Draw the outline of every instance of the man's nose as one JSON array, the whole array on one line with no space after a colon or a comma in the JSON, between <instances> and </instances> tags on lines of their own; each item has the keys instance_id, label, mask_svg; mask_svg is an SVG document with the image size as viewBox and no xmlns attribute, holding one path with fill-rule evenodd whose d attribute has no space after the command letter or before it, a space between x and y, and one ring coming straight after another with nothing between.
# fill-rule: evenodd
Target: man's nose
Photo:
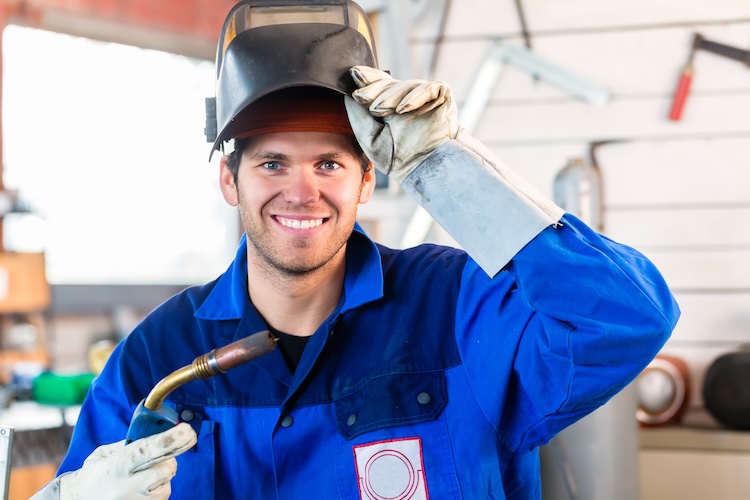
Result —
<instances>
[{"instance_id":1,"label":"man's nose","mask_svg":"<svg viewBox=\"0 0 750 500\"><path fill-rule=\"evenodd\" d=\"M284 191L284 196L286 201L298 205L306 205L318 201L319 195L319 180L312 169L306 169L301 168L294 169L288 178Z\"/></svg>"}]
</instances>

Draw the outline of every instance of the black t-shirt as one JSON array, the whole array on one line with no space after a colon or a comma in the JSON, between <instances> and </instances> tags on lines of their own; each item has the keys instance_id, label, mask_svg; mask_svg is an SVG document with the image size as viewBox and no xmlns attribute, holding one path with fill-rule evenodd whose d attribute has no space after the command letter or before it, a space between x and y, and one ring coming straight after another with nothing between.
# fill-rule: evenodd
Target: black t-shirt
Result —
<instances>
[{"instance_id":1,"label":"black t-shirt","mask_svg":"<svg viewBox=\"0 0 750 500\"><path fill-rule=\"evenodd\" d=\"M278 339L277 345L281 352L290 370L294 373L302 356L304 350L310 338L309 336L295 336L277 330L273 328L269 328L270 330Z\"/></svg>"}]
</instances>

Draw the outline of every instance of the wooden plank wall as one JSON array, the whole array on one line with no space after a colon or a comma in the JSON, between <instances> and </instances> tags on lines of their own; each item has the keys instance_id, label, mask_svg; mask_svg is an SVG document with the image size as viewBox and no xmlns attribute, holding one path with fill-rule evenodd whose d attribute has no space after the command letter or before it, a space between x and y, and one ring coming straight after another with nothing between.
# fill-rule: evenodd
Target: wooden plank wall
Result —
<instances>
[{"instance_id":1,"label":"wooden plank wall","mask_svg":"<svg viewBox=\"0 0 750 500\"><path fill-rule=\"evenodd\" d=\"M750 216L750 66L699 50L696 54L693 87L680 122L669 121L667 117L677 79L687 59L694 31L703 34L707 39L750 50L750 2L743 0L619 0L522 0L533 52L608 89L612 96L607 104L596 107L575 99L520 70L506 66L475 132L496 154L551 197L554 174L572 157L587 157L589 142L604 140L622 141L602 146L596 151L604 182L605 234L640 249L660 266L680 304L684 315L663 352L683 357L691 367L692 405L702 406L702 383L706 368L719 355L750 341L750 235L745 217ZM514 0L462 0L452 2L433 77L450 82L459 100L463 100L489 44L499 38L522 45L521 27ZM416 59L435 45L434 24L417 27L411 42Z\"/></svg>"}]
</instances>

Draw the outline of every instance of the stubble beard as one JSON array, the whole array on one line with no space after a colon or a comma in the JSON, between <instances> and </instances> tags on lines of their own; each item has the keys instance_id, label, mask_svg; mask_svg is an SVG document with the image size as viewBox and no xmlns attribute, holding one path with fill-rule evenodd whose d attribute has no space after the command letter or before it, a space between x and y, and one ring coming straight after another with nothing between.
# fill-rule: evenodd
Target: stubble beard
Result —
<instances>
[{"instance_id":1,"label":"stubble beard","mask_svg":"<svg viewBox=\"0 0 750 500\"><path fill-rule=\"evenodd\" d=\"M265 217L260 221L255 220L243 210L240 204L240 217L247 236L248 248L248 257L253 258L267 274L278 277L298 278L311 275L331 264L335 256L343 249L352 233L355 221L351 221L351 226L334 234L332 238L325 241L320 251L305 256L296 256L299 251L317 244L305 238L297 238L291 245L283 244L276 240L270 229L264 223ZM331 218L327 223L338 219L339 213L334 213L335 217ZM285 252L293 257L285 259Z\"/></svg>"}]
</instances>

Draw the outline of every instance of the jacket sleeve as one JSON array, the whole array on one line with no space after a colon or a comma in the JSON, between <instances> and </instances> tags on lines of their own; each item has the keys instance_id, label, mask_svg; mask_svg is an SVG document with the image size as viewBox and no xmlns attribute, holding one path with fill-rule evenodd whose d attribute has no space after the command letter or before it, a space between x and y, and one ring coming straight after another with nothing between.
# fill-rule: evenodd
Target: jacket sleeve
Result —
<instances>
[{"instance_id":1,"label":"jacket sleeve","mask_svg":"<svg viewBox=\"0 0 750 500\"><path fill-rule=\"evenodd\" d=\"M124 391L120 361L122 354L122 342L112 353L102 373L94 380L81 408L74 430L68 451L58 470L58 475L67 472L76 470L81 468L85 459L100 445L109 444L120 441L124 439L135 407L129 403Z\"/></svg>"},{"instance_id":2,"label":"jacket sleeve","mask_svg":"<svg viewBox=\"0 0 750 500\"><path fill-rule=\"evenodd\" d=\"M636 377L665 344L679 316L678 307L658 270L640 253L597 234L539 193L466 131L461 131L456 138L438 147L404 179L401 185L471 256L464 271L456 319L457 341L473 393L507 449L525 451L546 442L558 432L600 406Z\"/></svg>"},{"instance_id":3,"label":"jacket sleeve","mask_svg":"<svg viewBox=\"0 0 750 500\"><path fill-rule=\"evenodd\" d=\"M565 215L560 223L546 228L521 249L495 278L491 279L470 259L464 272L456 325L459 348L476 397L506 447L514 451L527 450L545 443L561 430L600 406L635 378L659 351L669 337L679 317L679 309L660 273L648 259L633 249L601 236L571 215Z\"/></svg>"}]
</instances>

